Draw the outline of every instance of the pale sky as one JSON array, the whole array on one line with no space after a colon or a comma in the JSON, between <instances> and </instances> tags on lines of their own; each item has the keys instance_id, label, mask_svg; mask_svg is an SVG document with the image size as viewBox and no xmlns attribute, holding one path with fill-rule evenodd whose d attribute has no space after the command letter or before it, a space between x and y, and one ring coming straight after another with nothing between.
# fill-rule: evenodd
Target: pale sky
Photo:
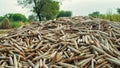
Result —
<instances>
[{"instance_id":1,"label":"pale sky","mask_svg":"<svg viewBox=\"0 0 120 68\"><path fill-rule=\"evenodd\" d=\"M106 13L110 11L112 11L114 13L116 12L116 8L120 8L120 0L67 0L63 1L60 7L61 10L69 10L73 12L73 16L77 16L81 15L79 16L83 15L87 15L92 12L96 11L100 11L100 13ZM26 15L27 16L31 14L29 10L24 8L24 9L20 7L22 6L18 6L17 1L18 0L0 0L0 16L5 15L7 13L21 13Z\"/></svg>"}]
</instances>

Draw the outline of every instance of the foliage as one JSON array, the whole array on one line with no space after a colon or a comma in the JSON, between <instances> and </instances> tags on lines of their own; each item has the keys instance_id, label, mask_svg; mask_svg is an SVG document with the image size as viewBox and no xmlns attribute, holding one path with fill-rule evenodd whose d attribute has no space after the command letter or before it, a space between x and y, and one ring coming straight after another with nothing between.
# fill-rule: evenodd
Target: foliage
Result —
<instances>
[{"instance_id":1,"label":"foliage","mask_svg":"<svg viewBox=\"0 0 120 68\"><path fill-rule=\"evenodd\" d=\"M117 11L120 15L120 8L117 8Z\"/></svg>"},{"instance_id":2,"label":"foliage","mask_svg":"<svg viewBox=\"0 0 120 68\"><path fill-rule=\"evenodd\" d=\"M93 12L89 14L89 16L96 17L98 17L100 14L100 12L98 11L94 12Z\"/></svg>"},{"instance_id":3,"label":"foliage","mask_svg":"<svg viewBox=\"0 0 120 68\"><path fill-rule=\"evenodd\" d=\"M37 21L39 19L33 14L31 15L29 15L28 18L29 21Z\"/></svg>"},{"instance_id":4,"label":"foliage","mask_svg":"<svg viewBox=\"0 0 120 68\"><path fill-rule=\"evenodd\" d=\"M41 11L43 11L41 13L43 17L45 17L47 20L56 18L56 17L59 12L59 2L48 0L46 0L45 3L45 4L42 9Z\"/></svg>"},{"instance_id":5,"label":"foliage","mask_svg":"<svg viewBox=\"0 0 120 68\"><path fill-rule=\"evenodd\" d=\"M54 19L58 13L59 9L59 2L56 0L18 0L18 3L23 6L25 7L29 7L35 14L36 12L36 14L39 19L40 22L42 19L42 17L48 19ZM32 10L31 8L32 6Z\"/></svg>"},{"instance_id":6,"label":"foliage","mask_svg":"<svg viewBox=\"0 0 120 68\"><path fill-rule=\"evenodd\" d=\"M25 15L19 13L11 14L12 13L4 15L7 17L12 21L23 21L23 22L27 21L27 19Z\"/></svg>"},{"instance_id":7,"label":"foliage","mask_svg":"<svg viewBox=\"0 0 120 68\"><path fill-rule=\"evenodd\" d=\"M29 23L25 22L19 21L20 22L16 21L18 22L11 22L11 24L10 24L12 28L19 28L17 27L23 26Z\"/></svg>"},{"instance_id":8,"label":"foliage","mask_svg":"<svg viewBox=\"0 0 120 68\"><path fill-rule=\"evenodd\" d=\"M0 26L1 29L10 29L11 28L10 23L8 18L4 18Z\"/></svg>"},{"instance_id":9,"label":"foliage","mask_svg":"<svg viewBox=\"0 0 120 68\"><path fill-rule=\"evenodd\" d=\"M12 28L17 28L21 26L19 23L20 22L12 22L11 25Z\"/></svg>"},{"instance_id":10,"label":"foliage","mask_svg":"<svg viewBox=\"0 0 120 68\"><path fill-rule=\"evenodd\" d=\"M118 22L120 22L120 14L112 14L112 12L110 11L106 14L100 14L100 12L94 12L88 15L91 16L99 18L108 20ZM116 9L119 10L119 11L116 12L120 12L120 11L120 9Z\"/></svg>"},{"instance_id":11,"label":"foliage","mask_svg":"<svg viewBox=\"0 0 120 68\"><path fill-rule=\"evenodd\" d=\"M2 21L4 17L0 16L0 23Z\"/></svg>"},{"instance_id":12,"label":"foliage","mask_svg":"<svg viewBox=\"0 0 120 68\"><path fill-rule=\"evenodd\" d=\"M58 19L60 17L71 17L72 16L72 12L70 11L62 11L64 10L60 11L58 15L57 14Z\"/></svg>"},{"instance_id":13,"label":"foliage","mask_svg":"<svg viewBox=\"0 0 120 68\"><path fill-rule=\"evenodd\" d=\"M0 16L0 20L3 20L1 21L0 22L0 26L1 24L0 28L3 29L8 29L8 27L13 28L17 28L21 26L29 24L26 17L23 15L18 13L12 14L14 13L10 13L3 16ZM5 19L5 20L4 21L4 19Z\"/></svg>"},{"instance_id":14,"label":"foliage","mask_svg":"<svg viewBox=\"0 0 120 68\"><path fill-rule=\"evenodd\" d=\"M120 22L120 14L102 14L97 17L99 18L109 20L113 21Z\"/></svg>"}]
</instances>

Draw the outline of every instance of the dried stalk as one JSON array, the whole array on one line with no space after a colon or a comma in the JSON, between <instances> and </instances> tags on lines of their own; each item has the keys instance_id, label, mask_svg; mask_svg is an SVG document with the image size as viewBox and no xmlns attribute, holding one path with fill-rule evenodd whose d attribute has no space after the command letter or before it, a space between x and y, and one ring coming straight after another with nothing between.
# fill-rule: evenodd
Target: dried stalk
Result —
<instances>
[{"instance_id":1,"label":"dried stalk","mask_svg":"<svg viewBox=\"0 0 120 68\"><path fill-rule=\"evenodd\" d=\"M79 67L69 64L60 62L56 63L64 67L67 67L77 68Z\"/></svg>"}]
</instances>

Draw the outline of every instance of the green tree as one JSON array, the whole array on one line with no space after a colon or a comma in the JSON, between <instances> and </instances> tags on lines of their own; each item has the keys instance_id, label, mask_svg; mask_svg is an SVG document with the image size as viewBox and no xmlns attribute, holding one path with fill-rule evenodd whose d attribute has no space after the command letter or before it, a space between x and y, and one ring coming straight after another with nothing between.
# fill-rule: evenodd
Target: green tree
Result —
<instances>
[{"instance_id":1,"label":"green tree","mask_svg":"<svg viewBox=\"0 0 120 68\"><path fill-rule=\"evenodd\" d=\"M59 2L54 1L50 0L46 0L45 3L45 4L42 9L41 11L43 11L41 13L42 17L47 19L47 20L56 18L57 14L58 16L59 10Z\"/></svg>"},{"instance_id":2,"label":"green tree","mask_svg":"<svg viewBox=\"0 0 120 68\"><path fill-rule=\"evenodd\" d=\"M56 16L59 17L71 17L72 16L72 12L70 11L62 11L64 10L60 11L58 15Z\"/></svg>"},{"instance_id":3,"label":"green tree","mask_svg":"<svg viewBox=\"0 0 120 68\"><path fill-rule=\"evenodd\" d=\"M14 13L16 14L8 13L10 14L7 14L4 16L8 18L12 21L23 21L23 22L27 21L27 19L25 15L18 13Z\"/></svg>"},{"instance_id":4,"label":"green tree","mask_svg":"<svg viewBox=\"0 0 120 68\"><path fill-rule=\"evenodd\" d=\"M59 10L59 2L56 0L18 0L18 3L24 7L28 7L33 9L31 9L35 14L36 12L36 14L39 19L39 21L41 21L43 16L44 17L47 19L51 19L55 18L55 17L57 14Z\"/></svg>"},{"instance_id":5,"label":"green tree","mask_svg":"<svg viewBox=\"0 0 120 68\"><path fill-rule=\"evenodd\" d=\"M93 12L90 14L88 15L94 17L98 17L100 14L100 12L98 11L94 12Z\"/></svg>"},{"instance_id":6,"label":"green tree","mask_svg":"<svg viewBox=\"0 0 120 68\"><path fill-rule=\"evenodd\" d=\"M120 8L117 8L117 11L120 15Z\"/></svg>"},{"instance_id":7,"label":"green tree","mask_svg":"<svg viewBox=\"0 0 120 68\"><path fill-rule=\"evenodd\" d=\"M28 18L29 21L37 21L38 18L34 15L36 14L31 14L33 15L29 15Z\"/></svg>"},{"instance_id":8,"label":"green tree","mask_svg":"<svg viewBox=\"0 0 120 68\"><path fill-rule=\"evenodd\" d=\"M0 23L2 21L4 17L0 16Z\"/></svg>"}]
</instances>

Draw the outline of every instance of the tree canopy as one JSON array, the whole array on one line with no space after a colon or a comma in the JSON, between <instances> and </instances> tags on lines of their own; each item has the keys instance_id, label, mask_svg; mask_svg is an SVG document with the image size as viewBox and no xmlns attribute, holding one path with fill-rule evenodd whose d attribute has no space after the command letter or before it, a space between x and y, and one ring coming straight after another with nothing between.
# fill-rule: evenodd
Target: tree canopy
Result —
<instances>
[{"instance_id":1,"label":"tree canopy","mask_svg":"<svg viewBox=\"0 0 120 68\"><path fill-rule=\"evenodd\" d=\"M57 16L59 9L59 2L56 0L18 0L18 3L24 7L27 7L31 9L32 11L32 12L36 13L36 14L39 19L39 21L41 21L43 17L44 18L49 19L53 19Z\"/></svg>"},{"instance_id":2,"label":"tree canopy","mask_svg":"<svg viewBox=\"0 0 120 68\"><path fill-rule=\"evenodd\" d=\"M0 21L2 21L4 17L2 16L0 16Z\"/></svg>"},{"instance_id":3,"label":"tree canopy","mask_svg":"<svg viewBox=\"0 0 120 68\"><path fill-rule=\"evenodd\" d=\"M64 10L60 11L57 17L71 17L72 16L72 12L70 11L62 11Z\"/></svg>"},{"instance_id":4,"label":"tree canopy","mask_svg":"<svg viewBox=\"0 0 120 68\"><path fill-rule=\"evenodd\" d=\"M59 12L59 2L48 0L46 0L45 3L45 4L41 10L41 12L42 10L41 15L47 19L47 20L56 18L56 17Z\"/></svg>"},{"instance_id":5,"label":"tree canopy","mask_svg":"<svg viewBox=\"0 0 120 68\"><path fill-rule=\"evenodd\" d=\"M117 8L117 13L119 13L120 15L120 8Z\"/></svg>"}]
</instances>

